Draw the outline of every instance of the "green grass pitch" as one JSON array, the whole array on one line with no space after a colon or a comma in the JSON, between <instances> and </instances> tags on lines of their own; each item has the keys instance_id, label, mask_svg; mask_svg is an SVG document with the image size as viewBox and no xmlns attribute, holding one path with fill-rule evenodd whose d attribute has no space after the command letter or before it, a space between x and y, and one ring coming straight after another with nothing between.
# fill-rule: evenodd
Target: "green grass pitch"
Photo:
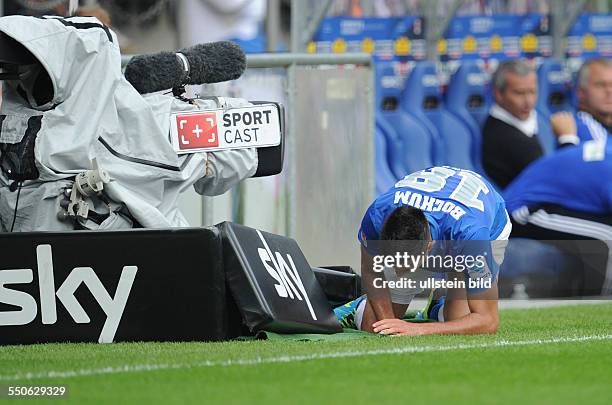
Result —
<instances>
[{"instance_id":1,"label":"green grass pitch","mask_svg":"<svg viewBox=\"0 0 612 405\"><path fill-rule=\"evenodd\" d=\"M69 392L68 398L51 400L50 403L119 403L284 404L426 404L552 404L569 403L612 404L612 303L539 309L507 310L501 312L501 329L495 336L368 337L354 340L328 342L270 341L238 341L219 343L143 343L102 345L94 344L59 344L0 347L0 385L67 384Z\"/></svg>"}]
</instances>

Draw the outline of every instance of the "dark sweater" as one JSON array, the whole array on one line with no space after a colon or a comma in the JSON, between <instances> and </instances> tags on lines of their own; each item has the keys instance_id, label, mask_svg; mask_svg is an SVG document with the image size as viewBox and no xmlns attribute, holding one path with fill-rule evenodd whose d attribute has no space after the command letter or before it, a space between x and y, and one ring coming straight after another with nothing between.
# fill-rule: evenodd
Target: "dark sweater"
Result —
<instances>
[{"instance_id":1,"label":"dark sweater","mask_svg":"<svg viewBox=\"0 0 612 405\"><path fill-rule=\"evenodd\" d=\"M515 127L489 115L486 120L483 128L482 137L482 147L483 167L487 175L500 189L504 189L512 180L518 176L525 167L535 160L543 156L543 150L537 135L531 137L526 135L521 131Z\"/></svg>"}]
</instances>

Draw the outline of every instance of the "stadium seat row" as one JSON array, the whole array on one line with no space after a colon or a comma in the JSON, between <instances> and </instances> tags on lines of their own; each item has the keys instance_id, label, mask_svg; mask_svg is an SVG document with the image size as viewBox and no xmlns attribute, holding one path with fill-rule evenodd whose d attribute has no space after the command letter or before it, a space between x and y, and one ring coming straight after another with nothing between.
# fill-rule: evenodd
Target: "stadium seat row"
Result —
<instances>
[{"instance_id":1,"label":"stadium seat row","mask_svg":"<svg viewBox=\"0 0 612 405\"><path fill-rule=\"evenodd\" d=\"M475 61L464 61L451 77L445 95L439 81L435 64L431 62L420 62L416 64L404 81L395 72L393 62L378 62L376 66L377 87L376 94L376 178L377 193L383 192L406 174L433 165L449 165L473 170L484 175L481 163L481 130L493 99L488 76ZM553 59L547 59L538 68L538 135L546 154L554 151L556 140L550 127L549 118L551 114L560 111L569 111L573 110L567 76L560 62Z\"/></svg>"}]
</instances>

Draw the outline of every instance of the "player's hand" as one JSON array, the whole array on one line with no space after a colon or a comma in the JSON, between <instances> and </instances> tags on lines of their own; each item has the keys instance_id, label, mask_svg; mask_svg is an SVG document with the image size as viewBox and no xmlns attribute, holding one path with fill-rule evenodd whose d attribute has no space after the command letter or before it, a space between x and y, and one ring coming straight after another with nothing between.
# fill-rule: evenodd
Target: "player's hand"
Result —
<instances>
[{"instance_id":1,"label":"player's hand","mask_svg":"<svg viewBox=\"0 0 612 405\"><path fill-rule=\"evenodd\" d=\"M373 324L373 332L386 335L420 336L426 333L424 329L421 324L415 323L411 323L404 321L400 319L384 319L379 321L378 321Z\"/></svg>"},{"instance_id":2,"label":"player's hand","mask_svg":"<svg viewBox=\"0 0 612 405\"><path fill-rule=\"evenodd\" d=\"M552 129L556 136L567 135L573 135L577 134L577 130L576 123L572 114L568 112L558 112L551 115L550 121Z\"/></svg>"}]
</instances>

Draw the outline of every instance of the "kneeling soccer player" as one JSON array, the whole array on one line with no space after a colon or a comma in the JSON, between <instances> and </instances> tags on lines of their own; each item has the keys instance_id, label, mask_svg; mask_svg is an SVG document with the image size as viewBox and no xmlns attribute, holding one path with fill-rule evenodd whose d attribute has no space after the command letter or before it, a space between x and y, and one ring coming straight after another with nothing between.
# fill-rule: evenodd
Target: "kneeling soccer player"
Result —
<instances>
[{"instance_id":1,"label":"kneeling soccer player","mask_svg":"<svg viewBox=\"0 0 612 405\"><path fill-rule=\"evenodd\" d=\"M375 199L363 218L360 231L362 280L367 294L334 310L343 327L352 327L366 331L391 335L460 334L496 333L499 322L497 304L497 277L512 226L505 208L505 202L492 185L475 172L445 166L431 168L410 174L385 193ZM445 295L437 296L441 289L432 289L429 302L421 318L439 322L413 323L401 320L414 296L432 285L453 286L443 290ZM400 252L388 247L399 241L410 242L404 253L411 252L412 266L401 254L377 255L382 252ZM448 257L455 268L449 271L446 264ZM427 274L426 266L434 277L427 279L422 275ZM407 278L412 278L411 284L397 282ZM433 259L434 266L426 265Z\"/></svg>"}]
</instances>

